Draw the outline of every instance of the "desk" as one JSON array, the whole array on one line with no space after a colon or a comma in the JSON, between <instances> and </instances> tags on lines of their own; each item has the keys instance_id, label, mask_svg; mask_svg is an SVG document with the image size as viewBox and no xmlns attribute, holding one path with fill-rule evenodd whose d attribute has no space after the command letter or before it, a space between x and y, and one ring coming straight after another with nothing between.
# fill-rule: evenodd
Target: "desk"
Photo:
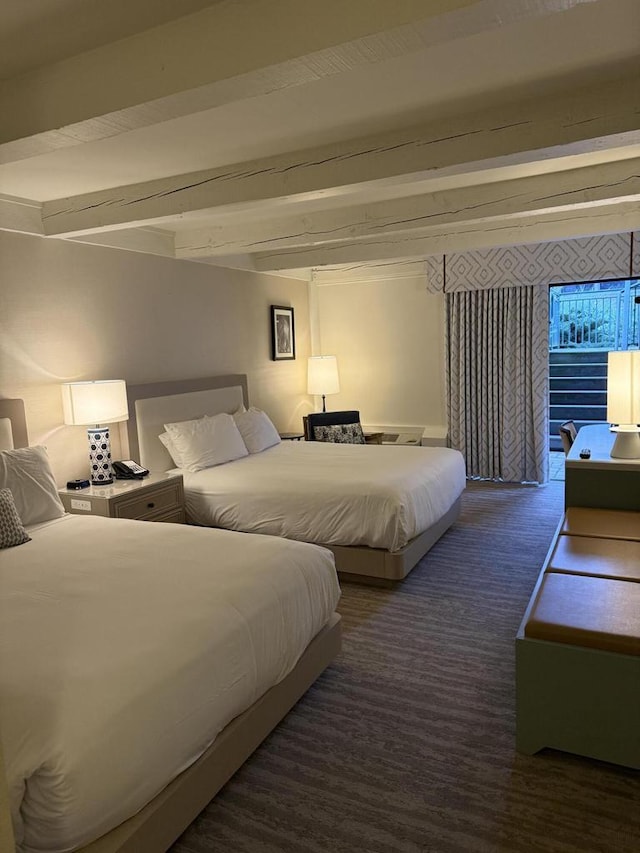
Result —
<instances>
[{"instance_id":1,"label":"desk","mask_svg":"<svg viewBox=\"0 0 640 853\"><path fill-rule=\"evenodd\" d=\"M382 432L368 432L364 432L365 443L368 444L382 445L383 441L382 441L384 433Z\"/></svg>"},{"instance_id":2,"label":"desk","mask_svg":"<svg viewBox=\"0 0 640 853\"><path fill-rule=\"evenodd\" d=\"M598 424L581 428L565 461L565 506L594 507L611 509L640 510L640 459L616 459L609 456L615 437L607 425ZM579 455L582 448L589 448L591 452L590 459L581 459Z\"/></svg>"}]
</instances>

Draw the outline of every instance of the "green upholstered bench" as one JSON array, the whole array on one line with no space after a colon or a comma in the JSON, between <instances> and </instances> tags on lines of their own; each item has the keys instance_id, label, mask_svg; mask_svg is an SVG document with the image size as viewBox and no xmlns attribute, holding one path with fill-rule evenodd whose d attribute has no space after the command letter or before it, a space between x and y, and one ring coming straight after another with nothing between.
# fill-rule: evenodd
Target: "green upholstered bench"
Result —
<instances>
[{"instance_id":1,"label":"green upholstered bench","mask_svg":"<svg viewBox=\"0 0 640 853\"><path fill-rule=\"evenodd\" d=\"M516 638L516 746L519 751L530 754L549 747L640 769L640 535L640 513L606 510L577 510L569 508L554 538Z\"/></svg>"}]
</instances>

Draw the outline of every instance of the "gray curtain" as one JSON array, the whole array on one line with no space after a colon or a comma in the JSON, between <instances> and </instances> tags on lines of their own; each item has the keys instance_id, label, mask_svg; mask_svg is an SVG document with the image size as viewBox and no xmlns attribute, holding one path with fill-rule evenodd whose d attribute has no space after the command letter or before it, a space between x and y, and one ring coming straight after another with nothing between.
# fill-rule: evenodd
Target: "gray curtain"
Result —
<instances>
[{"instance_id":1,"label":"gray curtain","mask_svg":"<svg viewBox=\"0 0 640 853\"><path fill-rule=\"evenodd\" d=\"M546 286L522 286L496 289L453 292L445 295L446 324L448 416L451 446L460 450L465 458L468 476L516 482L548 482L548 294Z\"/></svg>"}]
</instances>

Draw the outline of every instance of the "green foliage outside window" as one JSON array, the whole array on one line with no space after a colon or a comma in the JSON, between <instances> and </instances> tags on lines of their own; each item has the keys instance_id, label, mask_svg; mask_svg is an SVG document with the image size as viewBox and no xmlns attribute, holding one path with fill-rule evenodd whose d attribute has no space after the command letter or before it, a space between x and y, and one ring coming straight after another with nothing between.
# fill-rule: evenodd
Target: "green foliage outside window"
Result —
<instances>
[{"instance_id":1,"label":"green foliage outside window","mask_svg":"<svg viewBox=\"0 0 640 853\"><path fill-rule=\"evenodd\" d=\"M565 347L594 347L606 349L615 348L616 340L616 326L615 319L610 316L595 316L589 311L578 310L574 312L561 314L559 320L560 346Z\"/></svg>"}]
</instances>

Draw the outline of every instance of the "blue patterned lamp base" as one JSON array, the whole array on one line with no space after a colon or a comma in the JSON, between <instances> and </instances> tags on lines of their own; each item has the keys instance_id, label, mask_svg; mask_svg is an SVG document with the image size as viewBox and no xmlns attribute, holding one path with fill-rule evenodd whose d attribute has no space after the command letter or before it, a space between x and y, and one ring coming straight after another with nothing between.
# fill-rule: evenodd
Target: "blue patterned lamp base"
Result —
<instances>
[{"instance_id":1,"label":"blue patterned lamp base","mask_svg":"<svg viewBox=\"0 0 640 853\"><path fill-rule=\"evenodd\" d=\"M90 467L91 485L104 485L113 483L113 476L111 464L111 454L109 428L105 427L101 428L97 427L88 429Z\"/></svg>"}]
</instances>

